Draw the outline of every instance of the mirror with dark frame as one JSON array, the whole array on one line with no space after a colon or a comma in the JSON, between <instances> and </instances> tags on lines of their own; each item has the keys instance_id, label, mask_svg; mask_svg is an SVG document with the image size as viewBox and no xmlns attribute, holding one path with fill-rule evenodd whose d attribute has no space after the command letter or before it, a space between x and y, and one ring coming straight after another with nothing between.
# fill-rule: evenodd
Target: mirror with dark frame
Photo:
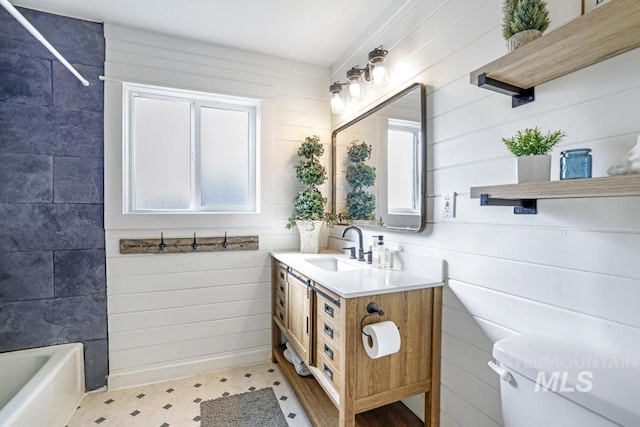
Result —
<instances>
[{"instance_id":1,"label":"mirror with dark frame","mask_svg":"<svg viewBox=\"0 0 640 427\"><path fill-rule=\"evenodd\" d=\"M360 226L403 231L421 232L426 223L426 103L425 86L419 83L415 83L336 130L332 134L333 213L338 216L338 224L355 224Z\"/></svg>"}]
</instances>

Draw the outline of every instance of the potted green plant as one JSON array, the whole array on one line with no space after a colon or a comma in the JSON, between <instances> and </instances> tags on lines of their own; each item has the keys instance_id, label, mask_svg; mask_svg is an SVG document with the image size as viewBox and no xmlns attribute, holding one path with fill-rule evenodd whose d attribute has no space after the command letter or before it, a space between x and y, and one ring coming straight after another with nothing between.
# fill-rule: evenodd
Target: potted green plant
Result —
<instances>
[{"instance_id":1,"label":"potted green plant","mask_svg":"<svg viewBox=\"0 0 640 427\"><path fill-rule=\"evenodd\" d=\"M296 176L299 182L305 185L304 189L300 190L293 200L295 213L289 218L286 227L291 229L295 224L299 230L301 245L299 250L303 253L318 253L320 233L324 224L332 225L332 219L331 214L325 212L327 200L317 188L327 180L326 168L320 163L319 158L324 154L324 149L317 134L304 139L296 154L301 158L295 166Z\"/></svg>"},{"instance_id":2,"label":"potted green plant","mask_svg":"<svg viewBox=\"0 0 640 427\"><path fill-rule=\"evenodd\" d=\"M350 187L350 191L346 195L347 218L351 220L361 220L368 221L375 220L376 198L374 193L366 191L365 188L373 186L376 178L376 172L375 168L364 163L370 158L372 151L372 146L363 141L361 142L355 140L347 149L347 154L348 160L353 163L347 167L346 174L346 180Z\"/></svg>"},{"instance_id":3,"label":"potted green plant","mask_svg":"<svg viewBox=\"0 0 640 427\"><path fill-rule=\"evenodd\" d=\"M558 142L566 135L563 131L559 130L553 132L549 131L545 134L537 127L517 131L516 135L508 138L502 138L503 142L509 151L516 156L517 183L550 181L551 157L549 153Z\"/></svg>"},{"instance_id":4,"label":"potted green plant","mask_svg":"<svg viewBox=\"0 0 640 427\"><path fill-rule=\"evenodd\" d=\"M507 47L510 52L521 46L540 37L544 31L548 28L550 22L546 0L505 0L502 7L503 15L502 33L507 43Z\"/></svg>"}]
</instances>

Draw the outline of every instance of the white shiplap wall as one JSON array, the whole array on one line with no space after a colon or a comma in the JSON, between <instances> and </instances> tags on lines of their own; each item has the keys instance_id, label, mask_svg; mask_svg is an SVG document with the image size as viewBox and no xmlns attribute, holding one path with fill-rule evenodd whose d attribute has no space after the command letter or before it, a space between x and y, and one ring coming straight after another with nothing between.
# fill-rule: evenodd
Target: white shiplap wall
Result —
<instances>
[{"instance_id":1,"label":"white shiplap wall","mask_svg":"<svg viewBox=\"0 0 640 427\"><path fill-rule=\"evenodd\" d=\"M298 245L297 232L284 227L291 210L291 201L298 188L293 170L297 148L306 135L319 134L330 154L330 114L328 102L328 70L324 68L142 31L106 23L106 74L111 80L105 83L105 223L106 229L110 367L109 388L117 388L262 361L270 358L270 250L292 248ZM119 80L256 98L263 101L261 123L261 213L256 215L122 215L122 86ZM118 239L133 237L159 237L162 231L166 237L191 236L194 231L201 236L221 236L226 231L231 235L260 235L260 251L242 252L152 255L119 255Z\"/></svg>"},{"instance_id":2,"label":"white shiplap wall","mask_svg":"<svg viewBox=\"0 0 640 427\"><path fill-rule=\"evenodd\" d=\"M502 425L498 378L487 366L494 341L517 332L532 331L629 355L640 356L640 265L637 258L640 253L640 197L628 197L540 201L537 216L515 216L509 207L479 207L479 201L469 199L470 186L512 183L515 179L514 161L499 139L512 134L515 130L536 125L546 129L563 129L569 135L554 152L552 176L557 180L560 150L579 147L593 148L593 176L604 176L607 166L623 159L640 132L640 112L636 107L640 89L640 48L537 87L535 103L511 110L509 98L469 85L469 72L506 53L500 32L501 0L425 0L407 2L411 6L389 27L374 29L332 67L332 80L343 79L347 68L365 62L367 52L381 43L389 51L390 85L332 121L335 129L358 113L415 81L428 85L428 176L429 224L426 231L418 235L385 233L387 241L403 250L447 259L449 281L444 294L441 405L442 427L494 427ZM580 0L550 0L551 17L556 27L579 14ZM454 191L458 193L456 219L443 219L440 212L441 194ZM409 401L420 412L420 399Z\"/></svg>"}]
</instances>

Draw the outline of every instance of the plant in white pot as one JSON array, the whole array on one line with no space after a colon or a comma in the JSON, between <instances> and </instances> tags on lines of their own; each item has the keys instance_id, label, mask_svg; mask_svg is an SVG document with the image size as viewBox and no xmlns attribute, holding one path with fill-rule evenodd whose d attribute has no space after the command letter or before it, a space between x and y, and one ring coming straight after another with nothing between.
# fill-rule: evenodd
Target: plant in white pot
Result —
<instances>
[{"instance_id":1,"label":"plant in white pot","mask_svg":"<svg viewBox=\"0 0 640 427\"><path fill-rule=\"evenodd\" d=\"M551 157L549 153L552 149L566 134L560 130L543 134L541 130L536 127L517 131L516 135L509 138L502 138L503 142L509 151L516 156L516 161L517 183L550 181Z\"/></svg>"},{"instance_id":2,"label":"plant in white pot","mask_svg":"<svg viewBox=\"0 0 640 427\"><path fill-rule=\"evenodd\" d=\"M316 186L322 185L328 179L325 167L320 163L319 159L325 151L318 136L306 137L296 153L302 158L295 166L297 180L307 187L297 193L293 201L295 212L288 220L286 227L291 228L296 225L300 234L300 252L305 253L319 253L319 247L320 233L324 224L333 225L332 214L325 212L327 200Z\"/></svg>"},{"instance_id":3,"label":"plant in white pot","mask_svg":"<svg viewBox=\"0 0 640 427\"><path fill-rule=\"evenodd\" d=\"M507 42L507 47L510 52L540 37L544 31L548 28L550 21L546 1L542 0L505 0L502 7L503 13L503 19L502 30L503 36Z\"/></svg>"}]
</instances>

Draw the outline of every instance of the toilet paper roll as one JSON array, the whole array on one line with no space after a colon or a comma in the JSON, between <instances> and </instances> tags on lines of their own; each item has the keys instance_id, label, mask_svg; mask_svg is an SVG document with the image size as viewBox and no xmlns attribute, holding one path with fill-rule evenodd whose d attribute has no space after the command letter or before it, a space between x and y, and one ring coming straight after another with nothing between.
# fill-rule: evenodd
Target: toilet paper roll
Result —
<instances>
[{"instance_id":1,"label":"toilet paper roll","mask_svg":"<svg viewBox=\"0 0 640 427\"><path fill-rule=\"evenodd\" d=\"M401 345L401 338L396 324L392 321L384 321L378 323L370 324L364 327L363 331L371 336L371 338L367 337L363 332L362 337L363 345L367 354L370 358L375 359L398 352Z\"/></svg>"}]
</instances>

